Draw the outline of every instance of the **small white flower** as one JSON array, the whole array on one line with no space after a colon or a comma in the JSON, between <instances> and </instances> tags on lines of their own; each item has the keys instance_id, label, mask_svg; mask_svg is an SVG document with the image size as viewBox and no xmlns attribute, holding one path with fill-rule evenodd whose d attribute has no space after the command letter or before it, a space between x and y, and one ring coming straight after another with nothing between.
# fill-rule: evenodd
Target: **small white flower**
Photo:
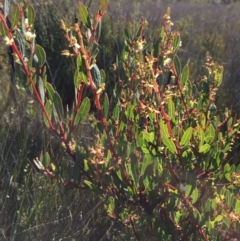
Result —
<instances>
[{"instance_id":1,"label":"small white flower","mask_svg":"<svg viewBox=\"0 0 240 241\"><path fill-rule=\"evenodd\" d=\"M25 25L29 26L28 25L28 18L25 18Z\"/></svg>"},{"instance_id":2,"label":"small white flower","mask_svg":"<svg viewBox=\"0 0 240 241\"><path fill-rule=\"evenodd\" d=\"M7 46L11 46L12 45L14 41L13 38L9 39L9 37L5 36L4 39Z\"/></svg>"},{"instance_id":3,"label":"small white flower","mask_svg":"<svg viewBox=\"0 0 240 241\"><path fill-rule=\"evenodd\" d=\"M36 34L29 31L28 30L25 34L26 39L29 41L31 41L31 40L36 38Z\"/></svg>"},{"instance_id":4,"label":"small white flower","mask_svg":"<svg viewBox=\"0 0 240 241\"><path fill-rule=\"evenodd\" d=\"M74 46L76 49L80 49L80 45L77 43L75 43Z\"/></svg>"},{"instance_id":5,"label":"small white flower","mask_svg":"<svg viewBox=\"0 0 240 241\"><path fill-rule=\"evenodd\" d=\"M179 47L183 46L182 45L182 41L179 42Z\"/></svg>"},{"instance_id":6,"label":"small white flower","mask_svg":"<svg viewBox=\"0 0 240 241\"><path fill-rule=\"evenodd\" d=\"M164 66L170 66L172 62L172 59L170 58L166 58L164 61Z\"/></svg>"}]
</instances>

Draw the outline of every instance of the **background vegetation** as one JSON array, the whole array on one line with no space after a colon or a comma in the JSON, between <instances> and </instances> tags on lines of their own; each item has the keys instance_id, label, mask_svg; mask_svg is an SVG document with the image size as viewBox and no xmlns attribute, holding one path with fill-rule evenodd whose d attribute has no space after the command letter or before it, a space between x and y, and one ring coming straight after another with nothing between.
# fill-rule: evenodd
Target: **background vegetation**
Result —
<instances>
[{"instance_id":1,"label":"background vegetation","mask_svg":"<svg viewBox=\"0 0 240 241\"><path fill-rule=\"evenodd\" d=\"M0 136L0 236L0 240L126 240L126 237L133 237L133 232L120 224L106 218L107 214L104 208L104 201L95 194L89 191L79 191L68 189L58 184L56 180L49 179L33 165L33 159L39 156L47 150L54 156L58 163L70 163L69 158L65 151L50 133L46 131L35 103L27 92L24 83L18 82L14 91L9 81L7 56L5 45L1 43L0 48L1 57L0 66L1 85L0 92L1 103ZM218 108L224 112L226 107L232 110L233 114L239 115L239 102L240 48L238 44L240 25L238 18L240 3L236 1L189 1L188 5L185 1L131 1L131 5L126 1L110 1L109 11L103 20L102 34L99 42L100 50L97 60L98 66L106 71L109 93L111 93L111 86L115 80L114 70L112 65L123 48L123 32L127 21L131 21L137 25L142 15L148 20L149 25L146 37L154 43L162 22L162 17L169 5L172 10L172 17L175 24L174 28L180 30L183 43L179 55L184 65L190 59L191 76L197 76L201 74L205 55L208 50L216 61L223 63L225 69L223 85L218 93L219 97L217 101ZM33 1L37 14L36 25L37 41L47 52L49 66L48 73L50 82L54 84L63 98L64 106L71 105L73 98L73 86L72 82L74 66L70 59L63 58L60 54L62 49L66 48L66 42L59 43L59 38L63 33L58 22L62 18L69 18L71 22L74 17L73 1L51 1ZM76 141L88 144L92 142L91 118L79 126L75 137ZM238 165L238 152L232 153L234 160ZM96 8L90 1L85 1L86 5ZM17 102L13 96L13 90L16 95Z\"/></svg>"}]
</instances>

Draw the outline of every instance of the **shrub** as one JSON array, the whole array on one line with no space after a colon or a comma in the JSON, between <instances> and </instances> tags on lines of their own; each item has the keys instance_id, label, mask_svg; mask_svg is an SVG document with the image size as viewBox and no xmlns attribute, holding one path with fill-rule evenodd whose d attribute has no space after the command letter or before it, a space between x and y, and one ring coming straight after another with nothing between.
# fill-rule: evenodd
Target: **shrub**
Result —
<instances>
[{"instance_id":1,"label":"shrub","mask_svg":"<svg viewBox=\"0 0 240 241\"><path fill-rule=\"evenodd\" d=\"M34 25L35 13L30 3L23 6L16 5L13 11L12 28L21 24L21 40L12 37L20 31L14 32L7 26L5 16L1 14L1 31L7 45L12 48L21 68L25 73L31 92L40 106L46 128L60 140L62 147L69 156L71 161L56 162L54 156L46 152L34 161L40 170L66 187L82 190L90 190L103 200L105 210L114 225L118 230L125 229L121 235L110 240L127 239L146 240L227 240L239 237L240 200L238 191L240 166L229 163L229 155L239 132L239 121L234 121L229 112L219 113L215 104L217 91L222 82L223 67L217 63L207 54L204 66L206 71L198 79L190 79L188 63L182 68L178 53L181 43L180 33L173 30L170 7L164 16L158 40L152 45L144 36L146 21L143 17L136 31L129 22L124 33L125 45L114 66L116 82L113 89L111 98L105 93L106 77L104 71L100 70L96 63L100 25L108 4L107 0L100 0L100 7L92 23L88 9L80 2L78 6L79 13L73 24L62 20L61 25L70 48L61 52L68 58L73 58L76 63L76 69L74 74L75 98L72 108L64 113L61 97L47 80L45 63L46 57L44 49L35 43ZM77 142L75 132L76 128L89 117L90 99L83 96L86 88L90 89L97 114L97 120L92 117L91 124L94 139L88 143ZM29 50L28 61L24 61L23 40ZM26 12L26 16L22 16L22 12Z\"/></svg>"}]
</instances>

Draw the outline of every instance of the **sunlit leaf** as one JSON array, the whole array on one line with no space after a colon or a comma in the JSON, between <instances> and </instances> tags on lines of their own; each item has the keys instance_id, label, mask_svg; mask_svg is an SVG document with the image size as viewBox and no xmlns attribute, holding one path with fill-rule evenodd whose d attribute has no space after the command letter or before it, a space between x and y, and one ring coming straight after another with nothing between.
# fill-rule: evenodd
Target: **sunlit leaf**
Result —
<instances>
[{"instance_id":1,"label":"sunlit leaf","mask_svg":"<svg viewBox=\"0 0 240 241\"><path fill-rule=\"evenodd\" d=\"M188 144L192 137L192 133L193 131L191 127L189 127L184 133L181 140L180 145L181 147L185 147L187 144L188 146Z\"/></svg>"},{"instance_id":2,"label":"sunlit leaf","mask_svg":"<svg viewBox=\"0 0 240 241\"><path fill-rule=\"evenodd\" d=\"M240 214L240 200L236 200L235 207L235 213Z\"/></svg>"},{"instance_id":3,"label":"sunlit leaf","mask_svg":"<svg viewBox=\"0 0 240 241\"><path fill-rule=\"evenodd\" d=\"M176 153L176 147L173 141L173 140L168 137L167 137L164 135L163 134L162 140L163 142L170 151L174 154Z\"/></svg>"},{"instance_id":4,"label":"sunlit leaf","mask_svg":"<svg viewBox=\"0 0 240 241\"><path fill-rule=\"evenodd\" d=\"M206 144L202 145L199 149L199 153L207 153L210 149L210 145L209 144Z\"/></svg>"},{"instance_id":5,"label":"sunlit leaf","mask_svg":"<svg viewBox=\"0 0 240 241\"><path fill-rule=\"evenodd\" d=\"M162 118L160 121L160 129L162 134L166 137L170 137L167 126L164 120Z\"/></svg>"},{"instance_id":6,"label":"sunlit leaf","mask_svg":"<svg viewBox=\"0 0 240 241\"><path fill-rule=\"evenodd\" d=\"M184 87L189 77L189 65L188 64L184 66L181 76L181 86Z\"/></svg>"},{"instance_id":7,"label":"sunlit leaf","mask_svg":"<svg viewBox=\"0 0 240 241\"><path fill-rule=\"evenodd\" d=\"M86 7L80 2L79 3L79 15L82 22L84 26L91 30L92 29L91 24L89 13Z\"/></svg>"},{"instance_id":8,"label":"sunlit leaf","mask_svg":"<svg viewBox=\"0 0 240 241\"><path fill-rule=\"evenodd\" d=\"M192 204L194 204L198 199L198 190L196 186L192 192L191 196L192 200Z\"/></svg>"},{"instance_id":9,"label":"sunlit leaf","mask_svg":"<svg viewBox=\"0 0 240 241\"><path fill-rule=\"evenodd\" d=\"M100 9L102 14L104 14L106 12L108 5L108 0L100 0Z\"/></svg>"}]
</instances>

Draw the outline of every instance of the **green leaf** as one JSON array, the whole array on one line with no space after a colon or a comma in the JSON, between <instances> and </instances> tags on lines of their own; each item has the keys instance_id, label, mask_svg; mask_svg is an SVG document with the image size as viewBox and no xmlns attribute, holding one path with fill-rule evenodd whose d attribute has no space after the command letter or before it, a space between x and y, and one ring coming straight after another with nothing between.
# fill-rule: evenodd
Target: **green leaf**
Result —
<instances>
[{"instance_id":1,"label":"green leaf","mask_svg":"<svg viewBox=\"0 0 240 241\"><path fill-rule=\"evenodd\" d=\"M48 115L51 120L52 110L52 104L51 100L47 100L46 105L45 103L45 108ZM45 115L43 115L44 119L45 126L46 125L49 129L50 126L48 121Z\"/></svg>"},{"instance_id":2,"label":"green leaf","mask_svg":"<svg viewBox=\"0 0 240 241\"><path fill-rule=\"evenodd\" d=\"M240 214L240 200L236 200L235 207L235 213Z\"/></svg>"},{"instance_id":3,"label":"green leaf","mask_svg":"<svg viewBox=\"0 0 240 241\"><path fill-rule=\"evenodd\" d=\"M31 25L34 23L35 19L35 11L32 5L30 4L28 4L26 8L27 17L28 21L28 24Z\"/></svg>"},{"instance_id":4,"label":"green leaf","mask_svg":"<svg viewBox=\"0 0 240 241\"><path fill-rule=\"evenodd\" d=\"M179 35L175 35L173 39L173 51L176 53L179 48L180 40L180 36Z\"/></svg>"},{"instance_id":5,"label":"green leaf","mask_svg":"<svg viewBox=\"0 0 240 241\"><path fill-rule=\"evenodd\" d=\"M80 80L81 81L88 85L88 80L87 75L83 72L85 71L80 70L78 75Z\"/></svg>"},{"instance_id":6,"label":"green leaf","mask_svg":"<svg viewBox=\"0 0 240 241\"><path fill-rule=\"evenodd\" d=\"M86 119L87 116L90 109L90 105L91 106L89 98L86 97L81 104L81 105L75 118L74 123L75 127L77 125L85 119Z\"/></svg>"},{"instance_id":7,"label":"green leaf","mask_svg":"<svg viewBox=\"0 0 240 241\"><path fill-rule=\"evenodd\" d=\"M147 154L149 154L149 149L143 146L141 146L138 148L136 149L142 151L142 153Z\"/></svg>"},{"instance_id":8,"label":"green leaf","mask_svg":"<svg viewBox=\"0 0 240 241\"><path fill-rule=\"evenodd\" d=\"M181 87L183 88L185 85L189 77L189 65L188 64L184 66L181 76Z\"/></svg>"},{"instance_id":9,"label":"green leaf","mask_svg":"<svg viewBox=\"0 0 240 241\"><path fill-rule=\"evenodd\" d=\"M128 22L126 28L125 27L124 32L126 40L127 41L129 41L131 38L131 29L132 27L130 22Z\"/></svg>"},{"instance_id":10,"label":"green leaf","mask_svg":"<svg viewBox=\"0 0 240 241\"><path fill-rule=\"evenodd\" d=\"M174 101L173 103L171 96L168 100L168 114L170 117L173 123L175 123L175 108Z\"/></svg>"},{"instance_id":11,"label":"green leaf","mask_svg":"<svg viewBox=\"0 0 240 241\"><path fill-rule=\"evenodd\" d=\"M61 99L58 93L56 92L55 91L53 98L53 103L57 113L59 120L60 121L62 120L63 112L63 108Z\"/></svg>"},{"instance_id":12,"label":"green leaf","mask_svg":"<svg viewBox=\"0 0 240 241\"><path fill-rule=\"evenodd\" d=\"M48 98L52 101L53 101L54 94L55 92L51 84L47 82L46 81L45 87L47 91Z\"/></svg>"},{"instance_id":13,"label":"green leaf","mask_svg":"<svg viewBox=\"0 0 240 241\"><path fill-rule=\"evenodd\" d=\"M196 186L192 192L190 197L192 198L192 204L194 204L198 199L198 190Z\"/></svg>"},{"instance_id":14,"label":"green leaf","mask_svg":"<svg viewBox=\"0 0 240 241\"><path fill-rule=\"evenodd\" d=\"M79 89L80 85L80 82L78 69L76 69L74 73L74 85L76 89Z\"/></svg>"},{"instance_id":15,"label":"green leaf","mask_svg":"<svg viewBox=\"0 0 240 241\"><path fill-rule=\"evenodd\" d=\"M142 134L144 139L148 142L153 142L154 140L154 132L150 132L150 133L143 131Z\"/></svg>"},{"instance_id":16,"label":"green leaf","mask_svg":"<svg viewBox=\"0 0 240 241\"><path fill-rule=\"evenodd\" d=\"M1 20L0 23L0 32L2 36L8 36L8 31L3 22Z\"/></svg>"},{"instance_id":17,"label":"green leaf","mask_svg":"<svg viewBox=\"0 0 240 241\"><path fill-rule=\"evenodd\" d=\"M87 180L84 180L84 184L91 190L93 189L93 183Z\"/></svg>"},{"instance_id":18,"label":"green leaf","mask_svg":"<svg viewBox=\"0 0 240 241\"><path fill-rule=\"evenodd\" d=\"M113 183L117 188L118 189L119 189L122 193L123 189L127 189L127 184L126 186L125 182L122 181L114 170L112 170L111 175L113 179Z\"/></svg>"},{"instance_id":19,"label":"green leaf","mask_svg":"<svg viewBox=\"0 0 240 241\"><path fill-rule=\"evenodd\" d=\"M39 77L38 82L38 88L40 96L41 99L44 104L45 102L45 98L44 85L41 77Z\"/></svg>"},{"instance_id":20,"label":"green leaf","mask_svg":"<svg viewBox=\"0 0 240 241\"><path fill-rule=\"evenodd\" d=\"M136 189L138 188L138 184L139 172L139 164L138 159L135 153L132 152L130 155L130 163L129 167L130 173L134 182L134 185Z\"/></svg>"},{"instance_id":21,"label":"green leaf","mask_svg":"<svg viewBox=\"0 0 240 241\"><path fill-rule=\"evenodd\" d=\"M100 71L101 77L101 83L105 83L106 81L106 72L105 74L104 70L101 69Z\"/></svg>"},{"instance_id":22,"label":"green leaf","mask_svg":"<svg viewBox=\"0 0 240 241\"><path fill-rule=\"evenodd\" d=\"M230 182L231 182L231 174L232 174L231 170L231 166L227 163L224 167L224 174L226 179Z\"/></svg>"},{"instance_id":23,"label":"green leaf","mask_svg":"<svg viewBox=\"0 0 240 241\"><path fill-rule=\"evenodd\" d=\"M162 135L167 136L165 137L170 137L167 126L164 120L162 118L160 121L160 128Z\"/></svg>"},{"instance_id":24,"label":"green leaf","mask_svg":"<svg viewBox=\"0 0 240 241\"><path fill-rule=\"evenodd\" d=\"M45 152L44 157L44 166L47 167L50 165L50 157L48 152Z\"/></svg>"},{"instance_id":25,"label":"green leaf","mask_svg":"<svg viewBox=\"0 0 240 241\"><path fill-rule=\"evenodd\" d=\"M173 141L173 140L168 137L167 138L164 134L162 137L163 144L164 143L169 150L174 154L176 153L176 147Z\"/></svg>"},{"instance_id":26,"label":"green leaf","mask_svg":"<svg viewBox=\"0 0 240 241\"><path fill-rule=\"evenodd\" d=\"M82 65L82 58L80 54L79 54L76 60L77 62L77 68L79 69Z\"/></svg>"},{"instance_id":27,"label":"green leaf","mask_svg":"<svg viewBox=\"0 0 240 241\"><path fill-rule=\"evenodd\" d=\"M217 82L217 86L219 87L222 83L223 77L223 68L218 68L218 71L216 71L217 73L216 72L217 77L216 75Z\"/></svg>"},{"instance_id":28,"label":"green leaf","mask_svg":"<svg viewBox=\"0 0 240 241\"><path fill-rule=\"evenodd\" d=\"M211 123L208 128L205 132L205 140L204 138L205 142L209 143L213 142L213 141L215 137L215 129Z\"/></svg>"},{"instance_id":29,"label":"green leaf","mask_svg":"<svg viewBox=\"0 0 240 241\"><path fill-rule=\"evenodd\" d=\"M202 145L199 149L199 153L207 153L210 149L210 145L209 144L206 144Z\"/></svg>"},{"instance_id":30,"label":"green leaf","mask_svg":"<svg viewBox=\"0 0 240 241\"><path fill-rule=\"evenodd\" d=\"M20 18L20 8L18 4L15 4L12 14L11 21L11 26L12 24L11 28L14 29L17 25Z\"/></svg>"},{"instance_id":31,"label":"green leaf","mask_svg":"<svg viewBox=\"0 0 240 241\"><path fill-rule=\"evenodd\" d=\"M141 174L140 174L141 176L144 175L143 177L144 179L147 173L145 171L149 165L151 165L153 162L152 156L150 155L145 155L143 161L142 165L141 166Z\"/></svg>"},{"instance_id":32,"label":"green leaf","mask_svg":"<svg viewBox=\"0 0 240 241\"><path fill-rule=\"evenodd\" d=\"M203 128L205 128L206 124L206 117L204 113L203 112L200 116L200 123Z\"/></svg>"},{"instance_id":33,"label":"green leaf","mask_svg":"<svg viewBox=\"0 0 240 241\"><path fill-rule=\"evenodd\" d=\"M103 112L105 118L107 118L109 110L109 101L107 93L105 93L104 97Z\"/></svg>"},{"instance_id":34,"label":"green leaf","mask_svg":"<svg viewBox=\"0 0 240 241\"><path fill-rule=\"evenodd\" d=\"M102 14L104 14L106 12L108 5L108 0L100 0L100 9Z\"/></svg>"},{"instance_id":35,"label":"green leaf","mask_svg":"<svg viewBox=\"0 0 240 241\"><path fill-rule=\"evenodd\" d=\"M230 117L227 123L227 126L229 130L232 126L233 120L232 116L231 119Z\"/></svg>"},{"instance_id":36,"label":"green leaf","mask_svg":"<svg viewBox=\"0 0 240 241\"><path fill-rule=\"evenodd\" d=\"M140 38L142 31L142 26L140 23L136 36L134 38L135 42L136 41Z\"/></svg>"},{"instance_id":37,"label":"green leaf","mask_svg":"<svg viewBox=\"0 0 240 241\"><path fill-rule=\"evenodd\" d=\"M177 55L175 55L174 60L174 66L176 70L177 76L180 77L181 73L181 66L180 61Z\"/></svg>"},{"instance_id":38,"label":"green leaf","mask_svg":"<svg viewBox=\"0 0 240 241\"><path fill-rule=\"evenodd\" d=\"M116 105L113 111L113 118L117 121L119 119L120 109L118 105Z\"/></svg>"},{"instance_id":39,"label":"green leaf","mask_svg":"<svg viewBox=\"0 0 240 241\"><path fill-rule=\"evenodd\" d=\"M38 66L40 67L45 63L46 59L46 53L44 49L39 45L36 44L35 49L35 53L38 59Z\"/></svg>"},{"instance_id":40,"label":"green leaf","mask_svg":"<svg viewBox=\"0 0 240 241\"><path fill-rule=\"evenodd\" d=\"M90 55L92 59L95 59L98 53L99 53L99 49L98 46L100 46L96 43L93 43L93 45L91 51L91 55Z\"/></svg>"},{"instance_id":41,"label":"green leaf","mask_svg":"<svg viewBox=\"0 0 240 241\"><path fill-rule=\"evenodd\" d=\"M192 127L189 127L184 133L181 140L180 145L181 147L185 147L187 144L188 146L188 144L191 139L193 130Z\"/></svg>"},{"instance_id":42,"label":"green leaf","mask_svg":"<svg viewBox=\"0 0 240 241\"><path fill-rule=\"evenodd\" d=\"M86 7L80 2L79 3L79 15L82 22L84 26L91 30L92 29L91 24L89 13Z\"/></svg>"},{"instance_id":43,"label":"green leaf","mask_svg":"<svg viewBox=\"0 0 240 241\"><path fill-rule=\"evenodd\" d=\"M223 221L227 227L228 229L230 227L230 223L231 223L228 217L226 216L224 216L223 219Z\"/></svg>"},{"instance_id":44,"label":"green leaf","mask_svg":"<svg viewBox=\"0 0 240 241\"><path fill-rule=\"evenodd\" d=\"M203 145L204 141L204 132L202 128L200 128L202 127L198 125L196 128L196 133L199 140L199 146L198 144L199 147Z\"/></svg>"}]
</instances>

